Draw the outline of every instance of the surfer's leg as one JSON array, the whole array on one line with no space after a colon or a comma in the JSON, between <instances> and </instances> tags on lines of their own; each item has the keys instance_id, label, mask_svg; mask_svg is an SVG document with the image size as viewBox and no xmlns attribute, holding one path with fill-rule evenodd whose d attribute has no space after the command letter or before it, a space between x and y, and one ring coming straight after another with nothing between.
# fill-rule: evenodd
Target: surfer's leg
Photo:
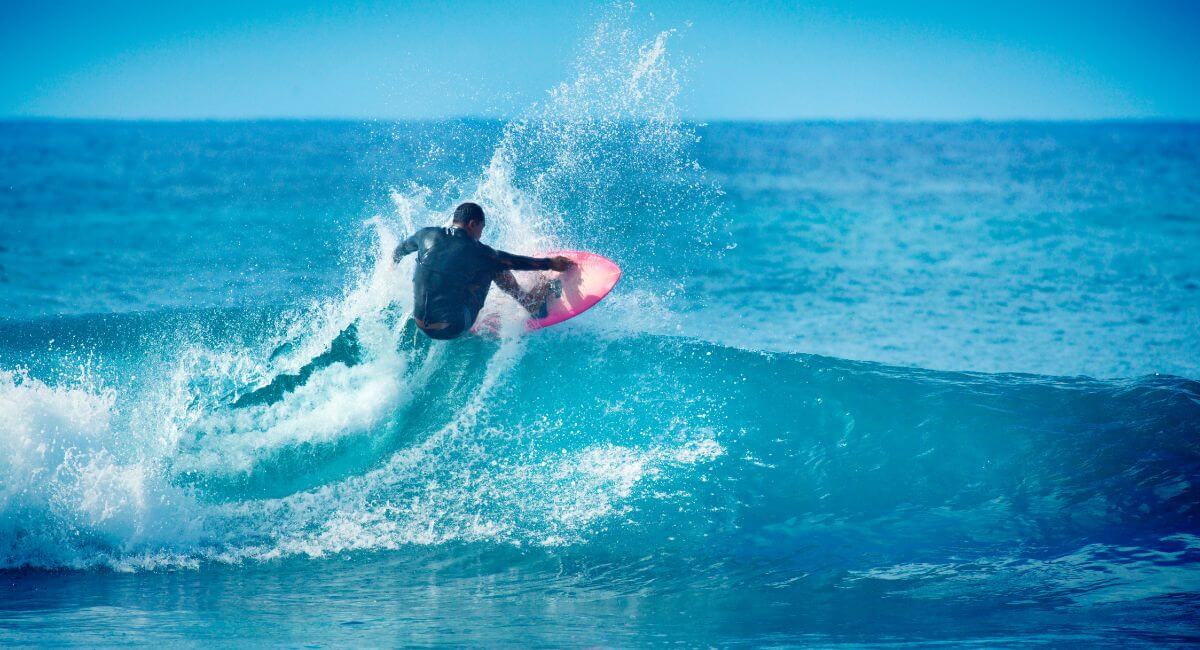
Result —
<instances>
[{"instance_id":1,"label":"surfer's leg","mask_svg":"<svg viewBox=\"0 0 1200 650\"><path fill-rule=\"evenodd\" d=\"M507 270L496 273L493 280L499 288L519 302L524 304L526 293L520 286L512 272Z\"/></svg>"},{"instance_id":2,"label":"surfer's leg","mask_svg":"<svg viewBox=\"0 0 1200 650\"><path fill-rule=\"evenodd\" d=\"M543 315L548 297L552 295L558 295L561 291L556 280L548 280L542 277L532 290L525 291L516 280L511 271L503 271L496 274L494 281L498 287L516 300L528 311L537 318Z\"/></svg>"},{"instance_id":3,"label":"surfer's leg","mask_svg":"<svg viewBox=\"0 0 1200 650\"><path fill-rule=\"evenodd\" d=\"M537 304L530 292L526 292L520 285L511 271L506 271L497 272L493 279L495 283L500 289L513 298L524 307L531 312L536 308Z\"/></svg>"},{"instance_id":4,"label":"surfer's leg","mask_svg":"<svg viewBox=\"0 0 1200 650\"><path fill-rule=\"evenodd\" d=\"M562 288L561 281L557 278L549 278L542 276L536 286L526 294L528 302L525 306L534 318L543 318L547 316L550 300L562 296Z\"/></svg>"}]
</instances>

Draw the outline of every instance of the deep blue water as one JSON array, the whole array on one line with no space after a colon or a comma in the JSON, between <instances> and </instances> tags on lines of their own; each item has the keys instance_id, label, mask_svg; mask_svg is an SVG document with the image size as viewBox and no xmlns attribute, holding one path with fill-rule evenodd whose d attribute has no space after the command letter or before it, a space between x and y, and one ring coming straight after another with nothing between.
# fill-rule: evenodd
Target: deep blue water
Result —
<instances>
[{"instance_id":1,"label":"deep blue water","mask_svg":"<svg viewBox=\"0 0 1200 650\"><path fill-rule=\"evenodd\" d=\"M1198 644L1200 627L1200 125L1135 123L887 124L876 123L684 124L673 111L673 80L647 73L640 88L583 77L512 122L334 123L288 122L196 123L10 122L0 130L0 644L84 644L258 641L288 644L688 645L989 643L1003 645ZM590 314L540 333L428 343L409 324L411 261L394 269L387 255L404 232L443 220L457 201L476 198L489 210L488 243L520 253L561 246L600 251L625 267L622 285Z\"/></svg>"}]
</instances>

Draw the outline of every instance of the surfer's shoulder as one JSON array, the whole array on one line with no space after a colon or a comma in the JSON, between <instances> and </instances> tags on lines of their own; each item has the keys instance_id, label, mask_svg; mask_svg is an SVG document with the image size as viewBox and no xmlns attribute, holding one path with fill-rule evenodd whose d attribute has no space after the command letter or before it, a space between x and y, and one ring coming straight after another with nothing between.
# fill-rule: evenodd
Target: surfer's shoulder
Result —
<instances>
[{"instance_id":1,"label":"surfer's shoulder","mask_svg":"<svg viewBox=\"0 0 1200 650\"><path fill-rule=\"evenodd\" d=\"M435 226L420 228L411 236L414 241L426 242L427 245L438 238L442 229Z\"/></svg>"}]
</instances>

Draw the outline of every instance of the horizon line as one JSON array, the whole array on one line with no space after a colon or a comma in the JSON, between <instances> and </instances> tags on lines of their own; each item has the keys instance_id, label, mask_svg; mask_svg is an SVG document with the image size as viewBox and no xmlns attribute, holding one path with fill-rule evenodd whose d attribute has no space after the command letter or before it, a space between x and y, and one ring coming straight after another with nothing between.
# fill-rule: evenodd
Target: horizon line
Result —
<instances>
[{"instance_id":1,"label":"horizon line","mask_svg":"<svg viewBox=\"0 0 1200 650\"><path fill-rule=\"evenodd\" d=\"M962 124L1081 123L1200 124L1200 117L1128 116L1104 117L1006 117L1000 118L978 117L817 117L767 118L734 117L706 118L683 117L678 122L693 125L726 124L875 123L908 124ZM311 123L422 123L459 122L508 122L520 120L521 116L509 117L474 115L461 115L438 117L363 117L341 116L250 116L228 117L123 117L101 116L46 116L0 115L0 123L38 122L91 123L149 123L168 124L191 123L259 123L282 122Z\"/></svg>"}]
</instances>

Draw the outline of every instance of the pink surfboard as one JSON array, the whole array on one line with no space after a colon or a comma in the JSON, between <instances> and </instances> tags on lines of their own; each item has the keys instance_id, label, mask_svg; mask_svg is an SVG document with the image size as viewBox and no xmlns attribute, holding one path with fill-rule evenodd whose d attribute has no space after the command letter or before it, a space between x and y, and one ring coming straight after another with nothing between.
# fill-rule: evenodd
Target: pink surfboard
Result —
<instances>
[{"instance_id":1,"label":"pink surfboard","mask_svg":"<svg viewBox=\"0 0 1200 650\"><path fill-rule=\"evenodd\" d=\"M601 301L615 287L621 276L621 269L612 261L600 255L587 251L548 251L544 257L562 256L570 258L577 266L560 274L547 274L550 278L557 277L561 283L561 296L549 298L546 317L528 319L524 327L530 331L548 327L568 320L586 311ZM484 318L471 329L477 332L498 330L498 324L494 319Z\"/></svg>"},{"instance_id":2,"label":"pink surfboard","mask_svg":"<svg viewBox=\"0 0 1200 650\"><path fill-rule=\"evenodd\" d=\"M612 261L597 254L581 251L551 251L544 256L548 257L561 256L569 258L577 265L573 268L558 275L563 290L559 297L549 299L546 317L530 319L526 324L527 330L536 330L563 322L586 311L601 301L615 287L621 276L621 269Z\"/></svg>"}]
</instances>

